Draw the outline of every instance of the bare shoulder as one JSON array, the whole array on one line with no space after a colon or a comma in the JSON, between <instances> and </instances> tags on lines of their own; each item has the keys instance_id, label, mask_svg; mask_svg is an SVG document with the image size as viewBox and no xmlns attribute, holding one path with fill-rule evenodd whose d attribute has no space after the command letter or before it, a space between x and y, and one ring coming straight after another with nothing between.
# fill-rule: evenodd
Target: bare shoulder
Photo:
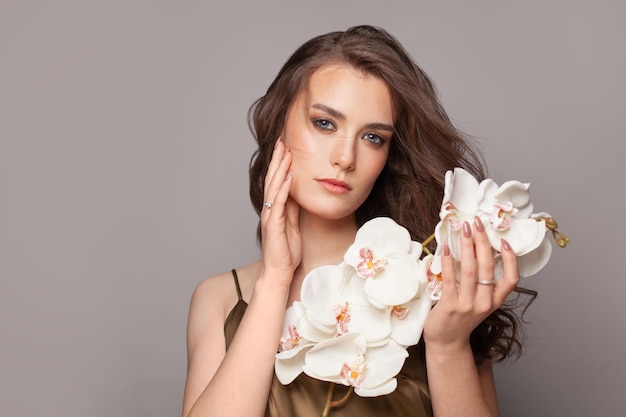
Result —
<instances>
[{"instance_id":1,"label":"bare shoulder","mask_svg":"<svg viewBox=\"0 0 626 417\"><path fill-rule=\"evenodd\" d=\"M238 295L234 277L230 270L204 279L196 286L191 299L187 328L187 338L188 358L192 363L200 362L204 364L208 361L218 365L225 352L225 343L223 329L224 323L229 313L238 301ZM258 275L259 263L256 262L250 265L237 269L237 275L243 295L244 300L248 301Z\"/></svg>"},{"instance_id":2,"label":"bare shoulder","mask_svg":"<svg viewBox=\"0 0 626 417\"><path fill-rule=\"evenodd\" d=\"M236 271L240 285L244 301L249 302L253 292L254 286L258 278L260 270L260 260L241 268L237 268Z\"/></svg>"},{"instance_id":3,"label":"bare shoulder","mask_svg":"<svg viewBox=\"0 0 626 417\"><path fill-rule=\"evenodd\" d=\"M237 289L232 271L225 272L203 279L196 287L191 298L187 328L187 345L188 367L183 404L183 415L187 415L190 409L212 378L223 359L226 352L224 329L224 323L228 314L238 301ZM242 268L237 268L237 276L245 300L248 301L258 274L258 261Z\"/></svg>"},{"instance_id":4,"label":"bare shoulder","mask_svg":"<svg viewBox=\"0 0 626 417\"><path fill-rule=\"evenodd\" d=\"M234 283L233 277L230 271L226 271L219 274L208 277L202 280L196 287L193 293L191 301L191 309L190 314L201 311L206 313L210 312L214 315L216 314L223 316L222 312L226 309L226 306L232 303L232 300L237 300L237 295Z\"/></svg>"},{"instance_id":5,"label":"bare shoulder","mask_svg":"<svg viewBox=\"0 0 626 417\"><path fill-rule=\"evenodd\" d=\"M223 324L223 322L230 311L238 301L237 289L232 271L226 271L219 274L205 278L198 284L194 291L191 302L190 313L190 319L192 314L197 313L220 317ZM243 298L246 302L250 299L254 285L258 276L259 267L259 262L257 261L249 265L235 269Z\"/></svg>"}]
</instances>

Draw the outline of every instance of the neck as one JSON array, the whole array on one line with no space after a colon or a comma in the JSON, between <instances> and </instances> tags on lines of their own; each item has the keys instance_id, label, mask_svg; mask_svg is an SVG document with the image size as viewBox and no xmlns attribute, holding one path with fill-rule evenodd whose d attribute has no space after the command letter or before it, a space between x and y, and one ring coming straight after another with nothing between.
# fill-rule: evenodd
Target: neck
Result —
<instances>
[{"instance_id":1,"label":"neck","mask_svg":"<svg viewBox=\"0 0 626 417\"><path fill-rule=\"evenodd\" d=\"M353 242L357 229L355 218L352 216L342 219L334 220L325 219L314 216L301 210L299 226L302 238L302 258L300 266L300 272L305 274L316 267L324 265L337 264L342 261L344 253Z\"/></svg>"}]
</instances>

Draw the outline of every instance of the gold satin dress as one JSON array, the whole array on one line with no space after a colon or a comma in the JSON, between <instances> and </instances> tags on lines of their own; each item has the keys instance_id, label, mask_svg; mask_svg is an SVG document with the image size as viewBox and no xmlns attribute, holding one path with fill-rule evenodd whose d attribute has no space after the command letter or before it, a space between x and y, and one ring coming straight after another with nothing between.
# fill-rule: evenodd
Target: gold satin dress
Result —
<instances>
[{"instance_id":1,"label":"gold satin dress","mask_svg":"<svg viewBox=\"0 0 626 417\"><path fill-rule=\"evenodd\" d=\"M375 397L360 397L352 392L347 402L339 408L334 408L329 412L330 417L432 417L432 411L427 381L423 343L407 348L409 355L401 371L397 376L398 385L395 391L387 395ZM288 385L282 385L274 374L267 407L265 417L320 417L325 406L330 383L312 378L303 373ZM247 303L242 298L236 271L232 270L237 290L239 300L226 319L224 329L227 350L233 338L247 307ZM348 387L336 385L333 399L338 400L348 391Z\"/></svg>"}]
</instances>

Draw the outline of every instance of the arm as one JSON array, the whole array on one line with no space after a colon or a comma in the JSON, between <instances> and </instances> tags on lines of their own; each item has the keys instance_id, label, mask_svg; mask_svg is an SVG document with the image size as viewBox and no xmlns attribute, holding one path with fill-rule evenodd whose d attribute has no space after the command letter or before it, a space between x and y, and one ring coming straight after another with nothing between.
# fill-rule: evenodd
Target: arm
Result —
<instances>
[{"instance_id":1,"label":"arm","mask_svg":"<svg viewBox=\"0 0 626 417\"><path fill-rule=\"evenodd\" d=\"M288 291L282 291L263 277L259 277L245 315L229 348L226 353L223 329L223 309L218 311L215 291L210 292L210 286L201 284L194 293L190 310L188 330L188 371L183 404L183 416L262 416L265 410L266 404L273 373L274 359L280 335Z\"/></svg>"},{"instance_id":2,"label":"arm","mask_svg":"<svg viewBox=\"0 0 626 417\"><path fill-rule=\"evenodd\" d=\"M490 280L494 275L493 254L482 224L476 217L472 239L472 229L468 223L464 224L461 245L461 262L460 277L457 281L452 257L446 245L442 258L443 291L441 298L428 317L424 330L424 338L426 346L426 362L434 414L438 417L457 416L499 416L496 392L491 363L476 366L469 340L470 333L483 320L500 306L515 287L519 280L516 258L507 243L503 240L501 250L504 269L503 277L495 284L487 285L477 283L477 279Z\"/></svg>"},{"instance_id":3,"label":"arm","mask_svg":"<svg viewBox=\"0 0 626 417\"><path fill-rule=\"evenodd\" d=\"M293 273L300 260L300 240L297 228L298 220L298 206L287 198L292 179L288 174L291 162L291 154L279 140L276 146L268 171L265 186L266 201L273 201L272 209L264 208L261 214L261 225L263 233L261 268L247 309L229 349L225 350L223 330L224 317L223 304L219 302L220 293L207 288L209 284L199 286L193 296L190 310L188 334L188 373L183 404L183 417L202 416L262 416L265 410L274 368L274 359L282 329L284 315Z\"/></svg>"}]
</instances>

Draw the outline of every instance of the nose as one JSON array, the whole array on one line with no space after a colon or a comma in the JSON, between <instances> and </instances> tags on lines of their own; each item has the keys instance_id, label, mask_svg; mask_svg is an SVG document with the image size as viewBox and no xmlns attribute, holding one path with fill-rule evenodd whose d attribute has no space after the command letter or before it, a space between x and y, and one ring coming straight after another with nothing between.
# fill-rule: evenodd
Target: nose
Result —
<instances>
[{"instance_id":1,"label":"nose","mask_svg":"<svg viewBox=\"0 0 626 417\"><path fill-rule=\"evenodd\" d=\"M356 159L356 140L349 138L343 138L341 139L337 139L333 145L333 148L331 152L331 164L343 170L354 170Z\"/></svg>"}]
</instances>

